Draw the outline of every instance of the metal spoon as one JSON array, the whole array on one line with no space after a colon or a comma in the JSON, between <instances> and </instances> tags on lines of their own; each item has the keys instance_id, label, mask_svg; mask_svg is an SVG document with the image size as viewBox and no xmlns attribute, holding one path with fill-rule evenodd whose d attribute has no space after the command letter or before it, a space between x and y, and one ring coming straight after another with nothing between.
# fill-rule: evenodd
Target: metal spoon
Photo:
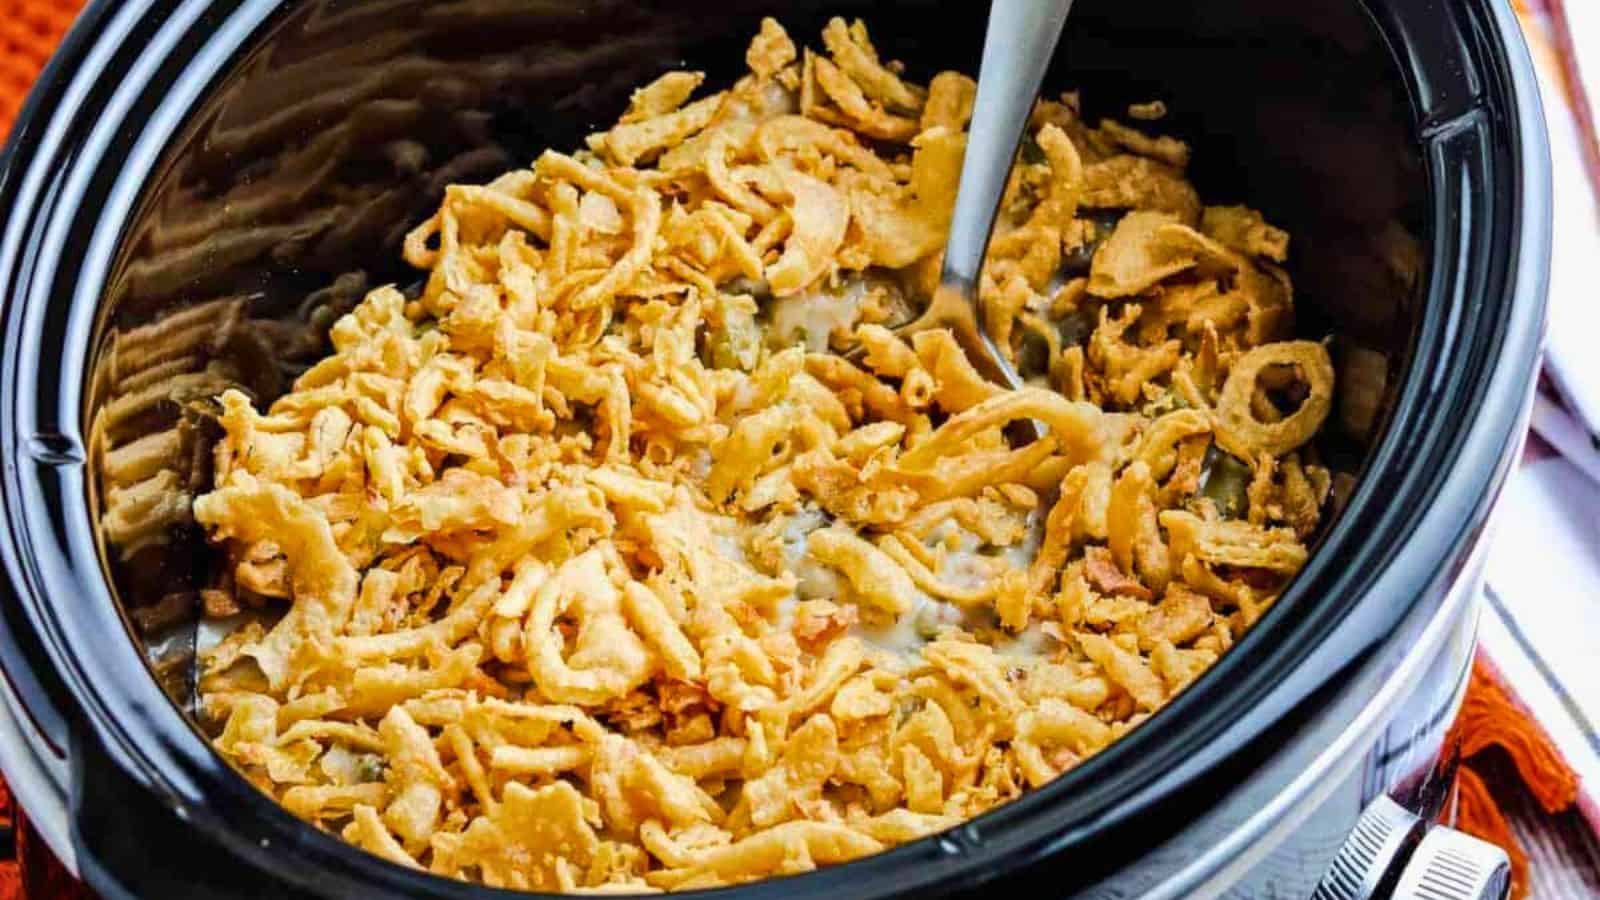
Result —
<instances>
[{"instance_id":1,"label":"metal spoon","mask_svg":"<svg viewBox=\"0 0 1600 900\"><path fill-rule=\"evenodd\" d=\"M978 291L979 277L1003 193L1024 131L1071 6L1071 0L994 0L987 28L976 97L958 191L939 283L926 310L916 319L897 330L902 337L933 329L950 328L974 365L986 378L1015 390L1024 386L1021 377L983 328Z\"/></svg>"}]
</instances>

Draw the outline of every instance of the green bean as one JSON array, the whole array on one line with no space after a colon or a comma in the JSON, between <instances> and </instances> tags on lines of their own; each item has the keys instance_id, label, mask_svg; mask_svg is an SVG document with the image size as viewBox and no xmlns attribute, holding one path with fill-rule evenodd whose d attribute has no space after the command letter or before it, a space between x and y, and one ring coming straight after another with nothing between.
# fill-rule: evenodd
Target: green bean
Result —
<instances>
[{"instance_id":1,"label":"green bean","mask_svg":"<svg viewBox=\"0 0 1600 900\"><path fill-rule=\"evenodd\" d=\"M705 361L713 368L726 369L753 370L759 358L761 334L753 313L747 305L730 302L723 302L715 324L708 329L705 340Z\"/></svg>"},{"instance_id":2,"label":"green bean","mask_svg":"<svg viewBox=\"0 0 1600 900\"><path fill-rule=\"evenodd\" d=\"M371 754L365 754L360 757L357 769L357 776L362 783L369 783L383 780L385 767L384 761L381 757Z\"/></svg>"},{"instance_id":3,"label":"green bean","mask_svg":"<svg viewBox=\"0 0 1600 900\"><path fill-rule=\"evenodd\" d=\"M1020 160L1027 164L1037 164L1045 162L1047 158L1042 148L1032 134L1023 136L1020 147Z\"/></svg>"},{"instance_id":4,"label":"green bean","mask_svg":"<svg viewBox=\"0 0 1600 900\"><path fill-rule=\"evenodd\" d=\"M1049 343L1033 329L1028 329L1023 334L1020 347L1016 357L1016 371L1025 377L1029 375L1043 373L1049 371L1050 361Z\"/></svg>"},{"instance_id":5,"label":"green bean","mask_svg":"<svg viewBox=\"0 0 1600 900\"><path fill-rule=\"evenodd\" d=\"M1093 333L1098 324L1098 315L1096 309L1082 306L1057 321L1057 327L1062 347L1064 348L1085 343Z\"/></svg>"},{"instance_id":6,"label":"green bean","mask_svg":"<svg viewBox=\"0 0 1600 900\"><path fill-rule=\"evenodd\" d=\"M1248 507L1248 490L1252 475L1250 467L1244 462L1213 445L1207 451L1202 472L1200 494L1213 502L1220 514L1227 518L1239 518L1246 514Z\"/></svg>"}]
</instances>

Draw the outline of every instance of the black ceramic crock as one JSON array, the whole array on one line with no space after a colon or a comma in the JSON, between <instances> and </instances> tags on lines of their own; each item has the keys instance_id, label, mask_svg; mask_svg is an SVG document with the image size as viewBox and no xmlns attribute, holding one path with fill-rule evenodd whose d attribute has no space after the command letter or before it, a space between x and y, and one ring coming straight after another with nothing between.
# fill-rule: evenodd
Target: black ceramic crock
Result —
<instances>
[{"instance_id":1,"label":"black ceramic crock","mask_svg":"<svg viewBox=\"0 0 1600 900\"><path fill-rule=\"evenodd\" d=\"M500 893L401 870L302 824L229 772L189 717L194 626L183 610L211 563L180 502L206 483L204 426L186 421L184 407L221 378L270 397L321 347L322 328L369 285L414 279L396 264L397 236L436 202L443 186L527 163L543 146L570 147L621 109L632 85L686 63L729 81L761 14L778 14L798 38L812 40L829 14L865 15L882 50L924 78L939 66L975 70L986 5L915 0L868 2L457 0L101 0L91 3L40 81L0 160L0 449L3 504L0 654L13 738L0 754L26 801L60 823L50 840L103 897L500 897ZM1476 548L1520 441L1537 366L1549 245L1549 166L1532 70L1505 0L1266 2L1262 0L1079 0L1050 84L1081 89L1091 116L1157 97L1174 112L1167 125L1195 145L1193 176L1209 201L1251 203L1292 233L1300 332L1390 354L1390 388L1373 436L1335 450L1360 480L1289 592L1211 671L1141 728L1049 786L947 833L845 866L737 890L749 897L927 897L1008 889L1062 896L1256 895L1273 848L1299 846L1292 868L1314 883L1363 801L1380 792L1436 807L1434 760L1471 652ZM107 525L107 452L173 428L171 470L146 499L171 517L161 542L122 547ZM148 356L151 336L176 342L170 358ZM1317 822L1321 850L1291 839Z\"/></svg>"}]
</instances>

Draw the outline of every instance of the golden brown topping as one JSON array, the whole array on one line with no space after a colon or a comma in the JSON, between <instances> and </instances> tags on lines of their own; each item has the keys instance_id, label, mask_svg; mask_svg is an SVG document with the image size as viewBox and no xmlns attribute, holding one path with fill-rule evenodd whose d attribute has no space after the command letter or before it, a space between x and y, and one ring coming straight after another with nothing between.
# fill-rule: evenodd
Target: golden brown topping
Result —
<instances>
[{"instance_id":1,"label":"golden brown topping","mask_svg":"<svg viewBox=\"0 0 1600 900\"><path fill-rule=\"evenodd\" d=\"M1320 343L1308 341L1290 341L1261 346L1250 351L1233 364L1218 400L1217 436L1220 443L1234 455L1249 457L1257 453L1281 455L1306 443L1317 433L1331 408L1334 383L1334 370L1326 348ZM1258 400L1267 377L1289 369L1305 391L1298 408L1285 415L1268 401ZM1279 417L1273 421L1262 421L1262 408Z\"/></svg>"},{"instance_id":2,"label":"golden brown topping","mask_svg":"<svg viewBox=\"0 0 1600 900\"><path fill-rule=\"evenodd\" d=\"M229 556L224 579L206 589L207 610L258 617L208 653L201 691L224 758L295 813L396 864L499 886L548 891L708 888L843 862L943 829L1047 782L1105 746L1184 688L1271 604L1303 562L1333 478L1307 447L1331 407L1332 369L1321 343L1283 341L1293 312L1284 234L1244 207L1205 207L1183 175L1187 145L1110 122L1086 128L1074 96L1041 103L1008 190L980 286L987 329L1030 382L1010 392L982 378L949 330L897 336L938 277L976 86L953 71L914 85L874 47L861 23L829 22L819 51L799 48L768 18L747 51L748 76L710 93L700 72L669 72L635 92L619 121L572 156L554 150L485 186L451 186L437 213L407 236L403 254L428 277L415 299L382 286L331 327L333 352L263 412L237 391L221 396L215 487L192 511ZM118 507L157 504L151 483ZM138 452L118 459L130 478L145 466Z\"/></svg>"}]
</instances>

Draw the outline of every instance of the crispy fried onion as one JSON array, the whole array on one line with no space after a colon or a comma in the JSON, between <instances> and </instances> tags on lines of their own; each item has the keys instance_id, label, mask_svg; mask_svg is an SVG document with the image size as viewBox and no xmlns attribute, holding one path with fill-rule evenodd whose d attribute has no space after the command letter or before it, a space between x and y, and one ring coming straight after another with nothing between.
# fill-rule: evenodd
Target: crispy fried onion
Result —
<instances>
[{"instance_id":1,"label":"crispy fried onion","mask_svg":"<svg viewBox=\"0 0 1600 900\"><path fill-rule=\"evenodd\" d=\"M525 625L524 640L529 654L528 669L539 692L554 702L596 704L623 695L646 680L650 673L651 657L641 638L630 628L622 611L622 597L606 569L600 549L591 549L567 563L540 587L532 602ZM572 654L563 658L563 639L556 627L557 617L570 616L577 628Z\"/></svg>"},{"instance_id":2,"label":"crispy fried onion","mask_svg":"<svg viewBox=\"0 0 1600 900\"><path fill-rule=\"evenodd\" d=\"M1281 455L1306 443L1318 432L1331 409L1335 372L1327 349L1319 342L1299 340L1267 344L1251 350L1234 362L1220 395L1217 408L1217 437L1224 449L1242 458L1253 458L1258 454ZM1275 421L1262 421L1258 415L1257 399L1263 374L1276 367L1291 367L1306 390L1298 410Z\"/></svg>"},{"instance_id":3,"label":"crispy fried onion","mask_svg":"<svg viewBox=\"0 0 1600 900\"><path fill-rule=\"evenodd\" d=\"M380 286L332 322L329 353L264 410L237 389L217 396L213 487L192 509L226 558L204 590L207 609L245 623L204 654L198 688L222 758L296 815L396 865L497 887L554 892L712 888L844 862L954 826L1072 769L1171 700L1271 606L1302 566L1335 477L1308 443L1329 411L1333 372L1322 344L1282 341L1293 322L1287 236L1247 207L1204 207L1184 175L1188 146L1111 122L1087 128L1074 96L1040 101L1009 179L979 289L987 332L1027 377L1019 391L988 382L949 329L899 333L936 285L962 167L977 84L954 71L917 85L871 44L863 24L834 19L810 49L767 18L745 54L745 76L720 86L698 71L666 72L634 92L620 119L571 155L553 150L485 185L450 185L437 212L405 236L404 259L427 272L420 292ZM119 432L164 394L221 391L224 371L165 376L214 333L257 326L232 302L220 327L188 311L126 335L127 396L112 406ZM108 450L110 540L161 541L189 499L162 460L193 442L164 432ZM1017 441L1021 422L1038 423L1038 440Z\"/></svg>"}]
</instances>

